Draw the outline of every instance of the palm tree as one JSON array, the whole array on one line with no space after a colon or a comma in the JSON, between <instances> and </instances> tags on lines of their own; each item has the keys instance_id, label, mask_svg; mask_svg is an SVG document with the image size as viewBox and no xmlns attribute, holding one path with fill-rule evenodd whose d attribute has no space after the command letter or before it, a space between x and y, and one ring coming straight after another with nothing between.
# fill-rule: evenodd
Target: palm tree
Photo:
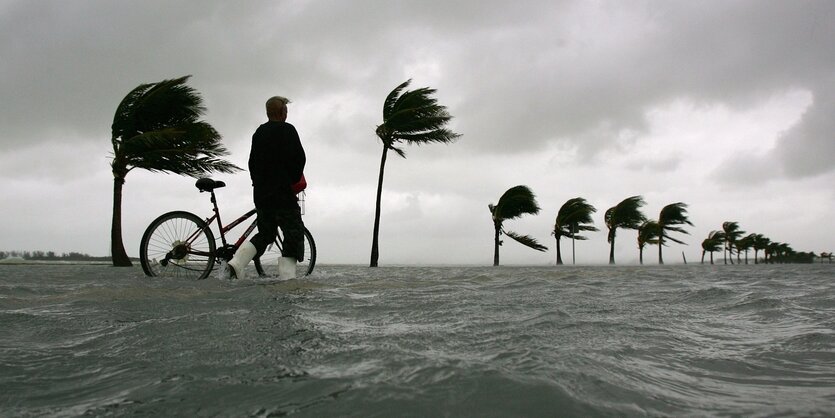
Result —
<instances>
[{"instance_id":1,"label":"palm tree","mask_svg":"<svg viewBox=\"0 0 835 418\"><path fill-rule=\"evenodd\" d=\"M587 202L584 198L576 197L565 202L559 210L555 221L555 225L552 234L556 238L557 265L562 265L563 263L561 256L560 241L560 237L570 237L573 244L574 240L585 240L588 238L578 234L582 231L597 231L598 229L591 225L593 222L591 215L596 212L596 208ZM574 253L572 244L572 262L574 262Z\"/></svg>"},{"instance_id":2,"label":"palm tree","mask_svg":"<svg viewBox=\"0 0 835 418\"><path fill-rule=\"evenodd\" d=\"M757 239L757 234L752 233L742 238L737 242L738 256L739 256L739 253L744 252L745 254L745 264L748 265L748 251L753 248L755 240ZM740 261L738 257L738 262Z\"/></svg>"},{"instance_id":3,"label":"palm tree","mask_svg":"<svg viewBox=\"0 0 835 418\"><path fill-rule=\"evenodd\" d=\"M688 234L682 225L693 225L688 218L687 213L687 204L680 202L670 204L664 207L659 214L658 225L659 232L658 237L658 246L659 264L663 264L662 249L665 244L665 238L676 243L687 245L683 242L670 236L668 232L676 232Z\"/></svg>"},{"instance_id":4,"label":"palm tree","mask_svg":"<svg viewBox=\"0 0 835 418\"><path fill-rule=\"evenodd\" d=\"M766 247L764 253L765 251L765 262L769 264L774 263L774 258L778 251L780 247L781 243L774 241L770 241Z\"/></svg>"},{"instance_id":5,"label":"palm tree","mask_svg":"<svg viewBox=\"0 0 835 418\"><path fill-rule=\"evenodd\" d=\"M495 229L494 242L494 266L499 266L499 246L503 244L499 237L504 234L522 244L538 251L546 251L548 248L540 244L533 238L525 235L520 235L511 231L507 231L503 229L503 221L518 218L525 214L537 214L540 210L533 193L527 186L519 185L507 190L500 198L496 205L490 204L487 206L491 214Z\"/></svg>"},{"instance_id":6,"label":"palm tree","mask_svg":"<svg viewBox=\"0 0 835 418\"><path fill-rule=\"evenodd\" d=\"M383 123L376 128L376 133L382 142L383 148L380 164L376 198L376 207L371 254L370 267L377 267L379 256L379 229L381 209L381 201L384 173L388 150L392 150L405 159L405 152L398 146L402 142L408 144L449 143L461 136L445 127L452 118L448 113L445 106L439 105L436 99L431 96L437 91L426 87L408 91L404 91L412 81L408 80L394 89L386 98L383 105Z\"/></svg>"},{"instance_id":7,"label":"palm tree","mask_svg":"<svg viewBox=\"0 0 835 418\"><path fill-rule=\"evenodd\" d=\"M755 264L758 264L758 252L761 250L765 250L771 241L766 237L761 234L755 234L753 241L753 246L755 253Z\"/></svg>"},{"instance_id":8,"label":"palm tree","mask_svg":"<svg viewBox=\"0 0 835 418\"><path fill-rule=\"evenodd\" d=\"M711 231L706 239L701 244L703 249L702 254L701 263L704 264L704 258L706 252L710 252L710 265L714 264L713 255L714 252L722 250L725 239L724 232L722 231Z\"/></svg>"},{"instance_id":9,"label":"palm tree","mask_svg":"<svg viewBox=\"0 0 835 418\"><path fill-rule=\"evenodd\" d=\"M609 264L615 264L614 253L616 232L618 228L627 229L638 229L647 218L641 213L640 209L645 203L642 196L633 196L625 199L615 206L608 209L604 214L605 222L609 231L607 239L610 244Z\"/></svg>"},{"instance_id":10,"label":"palm tree","mask_svg":"<svg viewBox=\"0 0 835 418\"><path fill-rule=\"evenodd\" d=\"M643 264L643 250L646 244L660 244L660 240L661 228L659 222L652 220L646 220L638 229L638 237L637 237L639 252L639 260L640 264Z\"/></svg>"},{"instance_id":11,"label":"palm tree","mask_svg":"<svg viewBox=\"0 0 835 418\"><path fill-rule=\"evenodd\" d=\"M193 89L185 84L190 75L178 78L140 85L126 95L117 108L112 125L112 138L113 154L111 166L114 179L111 239L111 253L114 266L130 266L131 262L124 248L121 230L121 211L122 191L126 176L131 170L138 168L156 172L170 173L194 177L214 171L230 173L241 169L220 158L229 152L220 144L221 137L211 125L198 119L205 112L200 95Z\"/></svg>"},{"instance_id":12,"label":"palm tree","mask_svg":"<svg viewBox=\"0 0 835 418\"><path fill-rule=\"evenodd\" d=\"M795 252L788 243L780 243L777 247L778 262L782 264L786 262Z\"/></svg>"},{"instance_id":13,"label":"palm tree","mask_svg":"<svg viewBox=\"0 0 835 418\"><path fill-rule=\"evenodd\" d=\"M732 221L728 221L723 223L722 227L725 235L725 248L726 252L723 252L724 262L727 265L727 258L726 254L730 252L731 260L731 264L733 264L733 260L732 258L734 250L736 243L745 232L739 229L738 222Z\"/></svg>"}]
</instances>

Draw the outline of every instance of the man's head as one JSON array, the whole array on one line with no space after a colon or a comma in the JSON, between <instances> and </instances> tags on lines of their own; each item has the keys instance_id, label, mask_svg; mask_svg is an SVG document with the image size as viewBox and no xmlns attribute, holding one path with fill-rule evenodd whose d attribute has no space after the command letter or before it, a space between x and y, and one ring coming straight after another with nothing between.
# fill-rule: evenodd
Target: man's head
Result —
<instances>
[{"instance_id":1,"label":"man's head","mask_svg":"<svg viewBox=\"0 0 835 418\"><path fill-rule=\"evenodd\" d=\"M284 97L279 96L275 96L268 99L266 103L266 113L270 121L277 121L284 122L287 117L287 104L290 103L290 100Z\"/></svg>"}]
</instances>

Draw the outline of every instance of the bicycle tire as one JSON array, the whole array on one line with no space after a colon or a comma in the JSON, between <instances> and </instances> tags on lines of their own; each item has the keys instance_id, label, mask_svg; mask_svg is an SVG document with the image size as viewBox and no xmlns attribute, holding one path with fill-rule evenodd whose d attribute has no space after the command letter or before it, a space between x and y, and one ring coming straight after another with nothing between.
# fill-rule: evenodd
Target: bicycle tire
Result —
<instances>
[{"instance_id":1,"label":"bicycle tire","mask_svg":"<svg viewBox=\"0 0 835 418\"><path fill-rule=\"evenodd\" d=\"M160 277L181 278L193 280L199 280L207 278L214 266L216 245L214 235L204 220L189 212L181 211L174 211L163 214L153 221L144 232L140 246L140 261L145 274L152 277Z\"/></svg>"},{"instance_id":2,"label":"bicycle tire","mask_svg":"<svg viewBox=\"0 0 835 418\"><path fill-rule=\"evenodd\" d=\"M278 276L277 263L279 258L282 257L282 248L283 236L279 227L276 241L267 248L262 256L254 260L256 270L261 277ZM304 256L302 261L298 263L296 271L296 278L300 278L309 275L313 272L316 261L316 245L312 235L306 227L304 229ZM260 262L263 258L264 262Z\"/></svg>"}]
</instances>

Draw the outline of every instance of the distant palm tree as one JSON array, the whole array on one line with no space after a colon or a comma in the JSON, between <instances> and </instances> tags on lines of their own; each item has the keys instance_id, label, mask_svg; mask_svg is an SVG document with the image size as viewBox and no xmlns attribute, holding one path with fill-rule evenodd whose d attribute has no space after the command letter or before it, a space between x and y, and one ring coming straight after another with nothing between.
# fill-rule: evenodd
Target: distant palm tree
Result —
<instances>
[{"instance_id":1,"label":"distant palm tree","mask_svg":"<svg viewBox=\"0 0 835 418\"><path fill-rule=\"evenodd\" d=\"M200 95L193 89L185 85L190 75L178 78L140 85L127 94L118 106L113 119L111 140L113 148L111 166L114 179L114 194L111 236L111 253L114 266L128 266L132 264L124 248L121 230L121 211L122 191L126 175L135 168L156 172L170 173L195 177L213 171L228 173L240 170L237 166L220 158L229 152L220 144L221 137L211 125L198 119L205 112Z\"/></svg>"},{"instance_id":2,"label":"distant palm tree","mask_svg":"<svg viewBox=\"0 0 835 418\"><path fill-rule=\"evenodd\" d=\"M660 244L660 238L661 231L659 223L653 220L646 220L638 229L638 237L637 237L639 252L639 260L640 264L643 264L643 250L646 244Z\"/></svg>"},{"instance_id":3,"label":"distant palm tree","mask_svg":"<svg viewBox=\"0 0 835 418\"><path fill-rule=\"evenodd\" d=\"M710 264L714 264L713 253L722 250L725 239L724 232L722 231L711 231L706 239L702 241L702 252L701 263L704 264L704 258L706 253L710 251Z\"/></svg>"},{"instance_id":4,"label":"distant palm tree","mask_svg":"<svg viewBox=\"0 0 835 418\"><path fill-rule=\"evenodd\" d=\"M569 237L573 240L585 240L588 238L578 234L582 231L597 231L598 229L591 225L593 222L591 215L596 212L596 208L587 202L584 198L576 197L565 202L559 210L555 221L555 225L552 234L556 238L557 265L562 265L560 242L560 237ZM574 259L572 245L572 261Z\"/></svg>"},{"instance_id":5,"label":"distant palm tree","mask_svg":"<svg viewBox=\"0 0 835 418\"><path fill-rule=\"evenodd\" d=\"M788 261L788 260L795 252L789 244L785 243L781 243L777 246L776 253L777 251L778 262L782 264Z\"/></svg>"},{"instance_id":6,"label":"distant palm tree","mask_svg":"<svg viewBox=\"0 0 835 418\"><path fill-rule=\"evenodd\" d=\"M764 258L766 263L770 264L774 262L774 258L779 250L781 243L776 241L770 241L767 245L764 252L765 256Z\"/></svg>"},{"instance_id":7,"label":"distant palm tree","mask_svg":"<svg viewBox=\"0 0 835 418\"><path fill-rule=\"evenodd\" d=\"M663 264L662 249L665 244L665 238L676 243L687 245L681 241L670 236L668 232L676 232L690 234L680 225L693 225L687 215L687 204L680 202L667 205L660 211L658 223L659 233L658 238L659 264Z\"/></svg>"},{"instance_id":8,"label":"distant palm tree","mask_svg":"<svg viewBox=\"0 0 835 418\"><path fill-rule=\"evenodd\" d=\"M761 250L765 250L771 241L766 237L761 234L755 234L753 241L753 246L755 253L754 259L756 264L758 264L758 252Z\"/></svg>"},{"instance_id":9,"label":"distant palm tree","mask_svg":"<svg viewBox=\"0 0 835 418\"><path fill-rule=\"evenodd\" d=\"M533 238L525 235L521 235L503 229L503 222L507 220L518 218L526 214L537 214L540 210L533 193L527 186L519 185L507 190L500 198L496 205L490 204L487 206L491 214L495 229L494 242L494 266L499 266L499 246L503 244L500 238L502 233L522 244L538 251L546 251L548 248L540 244Z\"/></svg>"},{"instance_id":10,"label":"distant palm tree","mask_svg":"<svg viewBox=\"0 0 835 418\"><path fill-rule=\"evenodd\" d=\"M610 244L609 264L615 264L614 253L616 233L618 228L627 229L638 229L646 219L640 209L645 203L642 196L633 196L625 199L615 206L611 207L605 212L604 216L608 231L608 241Z\"/></svg>"},{"instance_id":11,"label":"distant palm tree","mask_svg":"<svg viewBox=\"0 0 835 418\"><path fill-rule=\"evenodd\" d=\"M828 259L829 263L831 264L833 256L833 253L831 252L821 252L820 256L821 260L821 262L822 264L824 259Z\"/></svg>"},{"instance_id":12,"label":"distant palm tree","mask_svg":"<svg viewBox=\"0 0 835 418\"><path fill-rule=\"evenodd\" d=\"M738 263L739 261L739 253L744 252L745 254L745 264L748 265L748 251L753 248L755 240L757 239L757 234L752 233L742 238L737 241L737 245Z\"/></svg>"},{"instance_id":13,"label":"distant palm tree","mask_svg":"<svg viewBox=\"0 0 835 418\"><path fill-rule=\"evenodd\" d=\"M383 123L376 128L376 133L382 142L383 148L380 165L376 197L375 215L370 263L370 267L377 267L379 256L379 233L383 179L388 150L392 150L405 159L405 152L398 146L401 142L418 145L432 143L449 143L461 136L445 127L452 118L448 113L445 106L439 105L432 95L437 91L426 87L408 91L403 91L412 81L408 80L395 88L386 98L383 107Z\"/></svg>"},{"instance_id":14,"label":"distant palm tree","mask_svg":"<svg viewBox=\"0 0 835 418\"><path fill-rule=\"evenodd\" d=\"M724 262L727 265L727 257L725 254L729 253L731 257L731 264L733 264L733 259L732 259L736 243L745 232L739 229L738 222L732 221L728 221L723 223L722 227L725 235L725 252L723 252Z\"/></svg>"}]
</instances>

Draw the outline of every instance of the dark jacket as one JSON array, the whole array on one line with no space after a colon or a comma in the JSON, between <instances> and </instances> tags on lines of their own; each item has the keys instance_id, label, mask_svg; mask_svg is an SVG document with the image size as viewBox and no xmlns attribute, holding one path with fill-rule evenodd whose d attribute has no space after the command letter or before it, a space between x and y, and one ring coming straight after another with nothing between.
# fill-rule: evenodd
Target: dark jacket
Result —
<instances>
[{"instance_id":1,"label":"dark jacket","mask_svg":"<svg viewBox=\"0 0 835 418\"><path fill-rule=\"evenodd\" d=\"M306 161L306 157L297 132L293 125L285 122L270 121L261 125L253 135L251 151L249 159L249 168L254 190L254 199L256 207L262 207L284 205L296 202L295 196L291 190L291 186L301 178Z\"/></svg>"}]
</instances>

